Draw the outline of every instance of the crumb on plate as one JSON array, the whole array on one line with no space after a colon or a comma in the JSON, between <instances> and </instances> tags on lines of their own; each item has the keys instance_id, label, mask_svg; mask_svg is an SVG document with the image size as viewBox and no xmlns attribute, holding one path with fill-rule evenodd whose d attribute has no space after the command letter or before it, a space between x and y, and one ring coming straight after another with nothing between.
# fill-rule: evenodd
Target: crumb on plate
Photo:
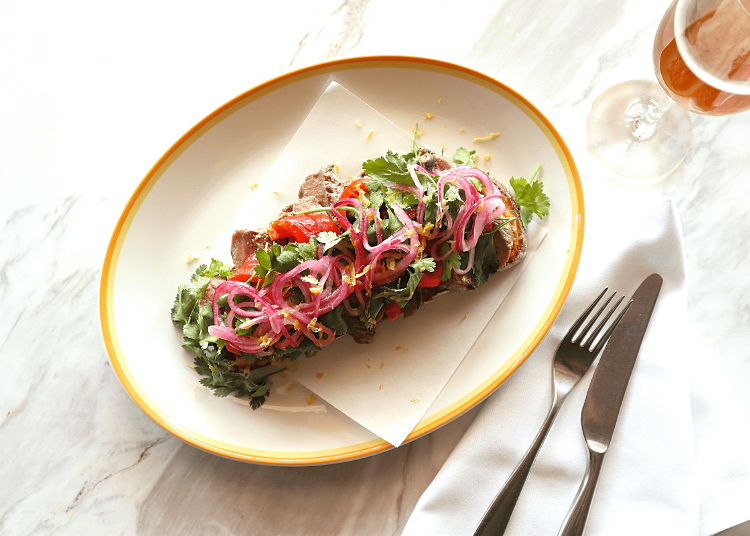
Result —
<instances>
[{"instance_id":1,"label":"crumb on plate","mask_svg":"<svg viewBox=\"0 0 750 536\"><path fill-rule=\"evenodd\" d=\"M476 137L474 138L474 142L486 141L500 136L500 133L491 133L490 135L481 137Z\"/></svg>"}]
</instances>

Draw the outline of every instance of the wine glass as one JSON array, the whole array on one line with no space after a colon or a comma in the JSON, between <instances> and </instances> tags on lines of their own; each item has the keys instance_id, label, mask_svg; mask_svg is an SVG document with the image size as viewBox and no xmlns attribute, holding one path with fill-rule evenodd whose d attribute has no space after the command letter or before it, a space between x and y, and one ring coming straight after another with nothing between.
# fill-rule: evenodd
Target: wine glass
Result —
<instances>
[{"instance_id":1,"label":"wine glass","mask_svg":"<svg viewBox=\"0 0 750 536\"><path fill-rule=\"evenodd\" d=\"M692 124L689 112L706 115L726 115L750 109L750 0L675 0L664 15L657 32L653 52L654 68L660 85L648 80L637 80L620 83L607 90L594 101L587 122L587 139L590 149L603 164L618 175L641 183L649 179L657 180L674 170L688 154L692 139Z\"/></svg>"}]
</instances>

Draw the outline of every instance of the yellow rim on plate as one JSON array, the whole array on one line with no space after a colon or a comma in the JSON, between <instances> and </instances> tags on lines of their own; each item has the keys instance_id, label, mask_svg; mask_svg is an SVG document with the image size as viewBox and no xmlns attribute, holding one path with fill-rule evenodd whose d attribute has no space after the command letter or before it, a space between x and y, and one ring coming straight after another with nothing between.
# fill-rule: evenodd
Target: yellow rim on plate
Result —
<instances>
[{"instance_id":1,"label":"yellow rim on plate","mask_svg":"<svg viewBox=\"0 0 750 536\"><path fill-rule=\"evenodd\" d=\"M566 262L555 293L541 318L523 344L505 364L471 392L442 411L419 422L405 441L414 440L436 429L475 406L490 394L523 363L548 331L560 310L572 285L581 253L584 225L583 195L579 176L571 154L561 137L546 117L527 100L508 86L481 73L461 66L432 59L398 56L368 56L336 60L310 66L276 77L241 94L218 108L198 123L169 148L144 177L128 201L116 225L107 249L100 282L99 305L103 337L113 367L125 389L142 410L167 431L195 446L216 454L243 461L276 465L307 465L339 462L362 458L394 447L380 439L335 449L299 452L270 452L227 444L184 427L175 426L138 385L130 371L119 344L114 320L113 297L115 273L121 248L131 223L144 199L160 177L176 158L215 124L250 102L290 84L313 76L352 69L373 68L403 68L438 72L478 84L500 95L514 104L536 123L553 146L564 169L571 194L572 227Z\"/></svg>"}]
</instances>

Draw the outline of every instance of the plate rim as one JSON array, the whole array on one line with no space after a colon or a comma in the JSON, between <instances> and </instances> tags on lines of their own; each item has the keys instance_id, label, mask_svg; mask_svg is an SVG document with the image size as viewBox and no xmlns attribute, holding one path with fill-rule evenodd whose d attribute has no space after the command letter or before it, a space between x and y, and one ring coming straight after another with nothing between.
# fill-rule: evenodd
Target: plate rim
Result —
<instances>
[{"instance_id":1,"label":"plate rim","mask_svg":"<svg viewBox=\"0 0 750 536\"><path fill-rule=\"evenodd\" d=\"M523 105L518 108L537 124L550 141L559 157L567 179L571 186L571 235L566 262L554 296L528 337L508 361L478 387L457 401L433 415L422 419L405 440L404 444L430 433L474 407L498 388L529 356L545 336L563 306L575 278L582 250L584 227L584 201L580 177L571 153L561 136L544 114L522 95L502 82L471 68L440 60L413 56L387 55L370 55L336 59L311 65L281 74L251 88L224 103L203 118L171 145L149 170L131 195L118 219L107 247L102 268L98 297L100 324L110 363L124 388L142 411L161 427L189 444L212 453L241 461L272 465L319 465L360 459L395 447L379 438L354 445L320 451L288 452L266 451L230 445L187 428L174 425L139 386L130 372L120 348L114 326L112 296L119 253L131 222L149 191L172 162L206 131L234 111L235 106L245 101L251 102L270 92L300 80L321 74L356 68L413 68L436 71L477 83Z\"/></svg>"}]
</instances>

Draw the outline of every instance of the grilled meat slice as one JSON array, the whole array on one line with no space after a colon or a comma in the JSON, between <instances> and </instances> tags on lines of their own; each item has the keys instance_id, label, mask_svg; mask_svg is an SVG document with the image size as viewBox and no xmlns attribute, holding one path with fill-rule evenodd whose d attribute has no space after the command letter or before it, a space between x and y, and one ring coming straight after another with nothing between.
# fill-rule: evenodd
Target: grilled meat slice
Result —
<instances>
[{"instance_id":1,"label":"grilled meat slice","mask_svg":"<svg viewBox=\"0 0 750 536\"><path fill-rule=\"evenodd\" d=\"M498 253L498 258L500 262L500 266L499 270L504 270L518 263L525 257L527 246L527 241L526 232L521 222L520 213L520 209L516 201L510 193L507 188L493 179L493 183L498 187L501 192L502 200L506 207L506 217L514 217L515 219L504 226L493 236L493 240Z\"/></svg>"},{"instance_id":2,"label":"grilled meat slice","mask_svg":"<svg viewBox=\"0 0 750 536\"><path fill-rule=\"evenodd\" d=\"M298 194L300 199L310 196L316 199L320 206L328 207L337 202L343 191L344 187L336 172L334 165L330 164L312 174L307 176L301 186Z\"/></svg>"},{"instance_id":3,"label":"grilled meat slice","mask_svg":"<svg viewBox=\"0 0 750 536\"><path fill-rule=\"evenodd\" d=\"M347 334L351 336L357 344L371 344L375 339L377 335L376 326L368 329L358 316L344 315L344 319L347 325Z\"/></svg>"},{"instance_id":4,"label":"grilled meat slice","mask_svg":"<svg viewBox=\"0 0 750 536\"><path fill-rule=\"evenodd\" d=\"M419 157L421 166L430 173L435 169L444 170L450 169L456 165L450 160L433 152L426 149L421 149Z\"/></svg>"},{"instance_id":5,"label":"grilled meat slice","mask_svg":"<svg viewBox=\"0 0 750 536\"><path fill-rule=\"evenodd\" d=\"M250 230L245 229L235 231L232 236L231 245L230 250L235 269L241 268L245 260L256 251L263 248L267 245L271 244L271 241L266 230Z\"/></svg>"},{"instance_id":6,"label":"grilled meat slice","mask_svg":"<svg viewBox=\"0 0 750 536\"><path fill-rule=\"evenodd\" d=\"M316 198L312 196L307 196L301 198L296 202L283 208L279 216L281 218L288 216L294 213L302 212L315 209L322 208L322 206Z\"/></svg>"}]
</instances>

